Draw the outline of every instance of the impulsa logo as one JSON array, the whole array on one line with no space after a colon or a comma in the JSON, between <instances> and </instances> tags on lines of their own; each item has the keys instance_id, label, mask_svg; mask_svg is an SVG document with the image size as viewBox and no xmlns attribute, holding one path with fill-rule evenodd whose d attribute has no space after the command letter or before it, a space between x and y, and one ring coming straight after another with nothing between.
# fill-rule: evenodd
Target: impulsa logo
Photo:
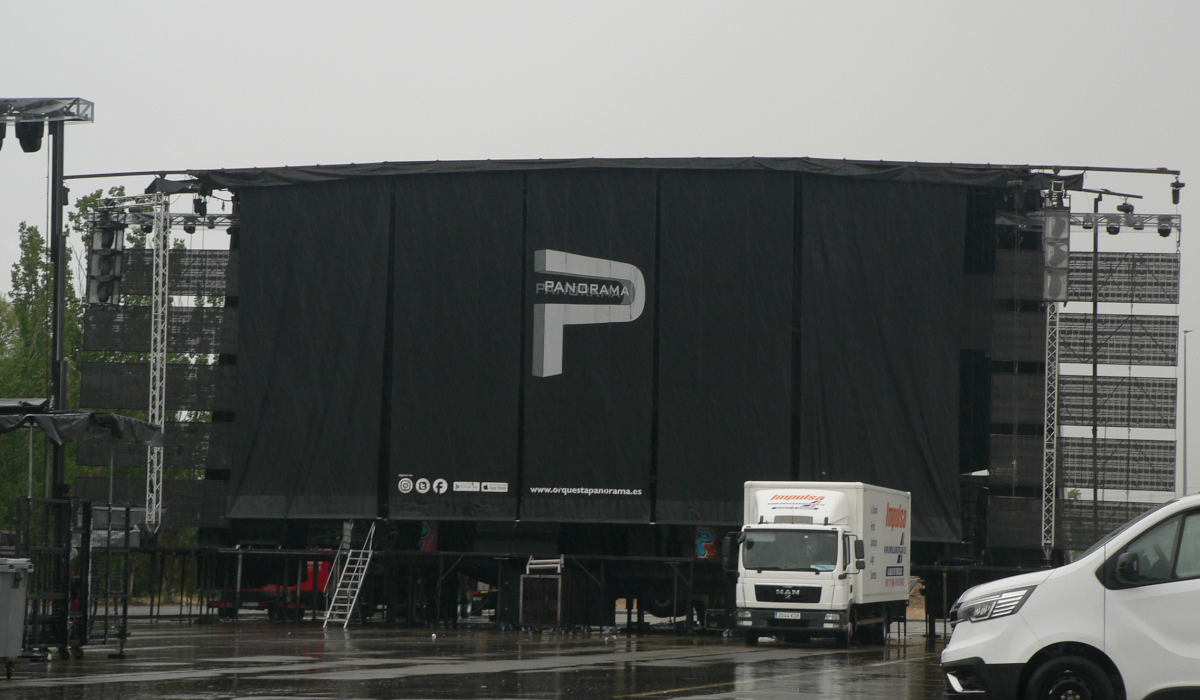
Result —
<instances>
[{"instance_id":1,"label":"impulsa logo","mask_svg":"<svg viewBox=\"0 0 1200 700\"><path fill-rule=\"evenodd\" d=\"M535 296L552 301L534 303L532 374L537 377L555 376L563 373L563 339L565 326L576 325L631 322L639 318L645 307L646 284L642 272L632 264L549 249L535 250L534 273L561 279L540 279L535 284Z\"/></svg>"},{"instance_id":2,"label":"impulsa logo","mask_svg":"<svg viewBox=\"0 0 1200 700\"><path fill-rule=\"evenodd\" d=\"M886 509L885 522L885 526L891 528L902 528L906 527L907 519L907 509L900 507L894 507L887 503Z\"/></svg>"}]
</instances>

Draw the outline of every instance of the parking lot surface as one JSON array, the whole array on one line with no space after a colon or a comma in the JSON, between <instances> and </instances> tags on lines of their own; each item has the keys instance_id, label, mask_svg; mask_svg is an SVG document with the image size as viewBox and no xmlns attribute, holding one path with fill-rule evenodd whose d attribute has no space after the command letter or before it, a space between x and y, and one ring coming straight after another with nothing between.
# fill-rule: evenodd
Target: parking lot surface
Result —
<instances>
[{"instance_id":1,"label":"parking lot surface","mask_svg":"<svg viewBox=\"0 0 1200 700\"><path fill-rule=\"evenodd\" d=\"M375 626L323 630L319 623L281 624L252 619L235 623L139 622L132 624L124 658L110 658L119 648L114 644L85 646L83 658L17 661L11 681L0 681L0 698L102 699L174 698L190 700L237 698L611 698L839 698L923 700L943 697L943 682L937 667L937 652L916 636L882 646L839 649L821 639L793 645L764 640L754 648L719 634L681 635L665 632L629 636L617 631L561 632L500 631L480 628L403 629Z\"/></svg>"}]
</instances>

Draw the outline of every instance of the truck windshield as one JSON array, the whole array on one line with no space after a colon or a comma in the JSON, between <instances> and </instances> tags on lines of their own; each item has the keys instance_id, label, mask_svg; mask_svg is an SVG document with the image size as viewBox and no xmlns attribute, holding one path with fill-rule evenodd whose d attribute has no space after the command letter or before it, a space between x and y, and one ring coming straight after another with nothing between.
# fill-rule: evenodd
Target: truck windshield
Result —
<instances>
[{"instance_id":1,"label":"truck windshield","mask_svg":"<svg viewBox=\"0 0 1200 700\"><path fill-rule=\"evenodd\" d=\"M837 563L839 538L836 531L802 530L747 530L743 546L743 566L747 569L793 571L832 571Z\"/></svg>"}]
</instances>

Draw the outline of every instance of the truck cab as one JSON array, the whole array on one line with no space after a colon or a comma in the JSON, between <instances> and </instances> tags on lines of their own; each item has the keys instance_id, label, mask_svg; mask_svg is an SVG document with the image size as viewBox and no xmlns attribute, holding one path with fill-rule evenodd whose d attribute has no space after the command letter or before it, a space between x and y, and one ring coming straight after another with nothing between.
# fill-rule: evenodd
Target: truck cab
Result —
<instances>
[{"instance_id":1,"label":"truck cab","mask_svg":"<svg viewBox=\"0 0 1200 700\"><path fill-rule=\"evenodd\" d=\"M847 625L844 611L848 610L852 584L848 579L852 570L849 543L854 538L841 528L771 525L754 525L743 528L738 541L741 554L738 570L736 621L748 644L755 644L761 634L779 634L793 637L827 634L844 637Z\"/></svg>"}]
</instances>

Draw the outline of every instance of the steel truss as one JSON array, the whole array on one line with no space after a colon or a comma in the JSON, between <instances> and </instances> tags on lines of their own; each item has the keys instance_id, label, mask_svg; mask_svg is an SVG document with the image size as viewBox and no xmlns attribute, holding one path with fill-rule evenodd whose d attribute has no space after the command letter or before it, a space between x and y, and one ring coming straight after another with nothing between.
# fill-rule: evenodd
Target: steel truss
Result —
<instances>
[{"instance_id":1,"label":"steel truss","mask_svg":"<svg viewBox=\"0 0 1200 700\"><path fill-rule=\"evenodd\" d=\"M227 228L236 222L236 215L225 213L204 215L176 213L168 216L169 222L172 227L181 227L189 225L211 229L219 227ZM128 222L132 224L144 224L153 223L153 212L135 211L128 214Z\"/></svg>"},{"instance_id":2,"label":"steel truss","mask_svg":"<svg viewBox=\"0 0 1200 700\"><path fill-rule=\"evenodd\" d=\"M165 194L157 193L146 197L153 197L153 282L152 289L150 366L148 421L165 429L165 381L167 357L167 339L169 298L168 293L168 260L170 229L169 198ZM146 525L149 532L156 533L161 525L162 509L163 448L160 444L147 446Z\"/></svg>"},{"instance_id":3,"label":"steel truss","mask_svg":"<svg viewBox=\"0 0 1200 700\"><path fill-rule=\"evenodd\" d=\"M165 430L165 380L167 361L167 338L169 298L168 271L169 240L172 220L169 210L169 196L161 193L104 198L99 209L118 213L122 223L128 225L153 225L149 235L153 259L150 330L148 422ZM146 463L146 527L152 534L161 526L164 457L162 445L148 445Z\"/></svg>"},{"instance_id":4,"label":"steel truss","mask_svg":"<svg viewBox=\"0 0 1200 700\"><path fill-rule=\"evenodd\" d=\"M1165 230L1169 229L1166 234L1181 232L1181 216L1176 214L1098 213L1071 213L1070 218L1071 225L1089 229L1095 225L1103 225L1128 226L1136 230L1141 230L1148 225L1155 230L1162 226Z\"/></svg>"},{"instance_id":5,"label":"steel truss","mask_svg":"<svg viewBox=\"0 0 1200 700\"><path fill-rule=\"evenodd\" d=\"M1056 479L1058 411L1058 327L1059 315L1057 302L1046 302L1046 354L1042 490L1042 545L1045 557L1049 561L1054 547L1057 486Z\"/></svg>"}]
</instances>

